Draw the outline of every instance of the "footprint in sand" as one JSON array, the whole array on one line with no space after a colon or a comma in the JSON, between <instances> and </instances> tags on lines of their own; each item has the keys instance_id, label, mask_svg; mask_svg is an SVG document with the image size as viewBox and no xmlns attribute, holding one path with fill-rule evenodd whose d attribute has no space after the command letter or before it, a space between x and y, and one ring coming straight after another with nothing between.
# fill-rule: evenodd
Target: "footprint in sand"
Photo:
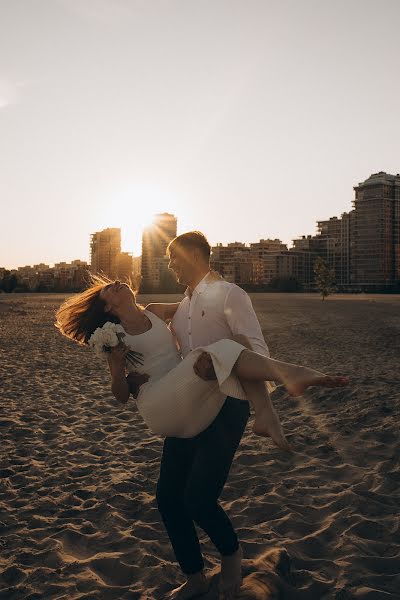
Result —
<instances>
[{"instance_id":1,"label":"footprint in sand","mask_svg":"<svg viewBox=\"0 0 400 600\"><path fill-rule=\"evenodd\" d=\"M134 584L137 573L136 569L124 563L119 558L106 558L93 559L89 564L90 569L95 573L108 585L128 586Z\"/></svg>"},{"instance_id":2,"label":"footprint in sand","mask_svg":"<svg viewBox=\"0 0 400 600\"><path fill-rule=\"evenodd\" d=\"M95 535L83 535L79 532L67 529L53 536L62 543L62 549L64 554L78 560L85 560L94 557L98 552L98 541Z\"/></svg>"}]
</instances>

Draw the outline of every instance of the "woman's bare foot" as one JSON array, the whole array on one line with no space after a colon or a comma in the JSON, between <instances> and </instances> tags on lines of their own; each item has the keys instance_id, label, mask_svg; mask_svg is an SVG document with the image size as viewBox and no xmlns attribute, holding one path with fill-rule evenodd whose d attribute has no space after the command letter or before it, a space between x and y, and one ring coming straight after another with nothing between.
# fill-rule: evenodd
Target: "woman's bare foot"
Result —
<instances>
[{"instance_id":1,"label":"woman's bare foot","mask_svg":"<svg viewBox=\"0 0 400 600\"><path fill-rule=\"evenodd\" d=\"M219 586L220 598L224 600L233 600L239 592L242 581L242 574L241 569L243 554L241 547L239 545L239 549L232 556L221 556L221 572Z\"/></svg>"},{"instance_id":2,"label":"woman's bare foot","mask_svg":"<svg viewBox=\"0 0 400 600\"><path fill-rule=\"evenodd\" d=\"M268 407L265 407L262 412L255 414L255 419L252 430L257 435L265 437L270 437L277 446L286 452L293 453L293 452L286 438L277 414L275 410Z\"/></svg>"},{"instance_id":3,"label":"woman's bare foot","mask_svg":"<svg viewBox=\"0 0 400 600\"><path fill-rule=\"evenodd\" d=\"M202 595L207 593L209 587L209 583L203 571L192 575L188 576L187 580L184 584L170 592L167 596L168 600L189 600L197 598Z\"/></svg>"},{"instance_id":4,"label":"woman's bare foot","mask_svg":"<svg viewBox=\"0 0 400 600\"><path fill-rule=\"evenodd\" d=\"M330 388L346 386L349 382L349 378L342 376L330 376L310 368L295 365L293 366L283 368L281 373L282 381L288 392L292 396L300 396L309 386L315 386L330 387Z\"/></svg>"}]
</instances>

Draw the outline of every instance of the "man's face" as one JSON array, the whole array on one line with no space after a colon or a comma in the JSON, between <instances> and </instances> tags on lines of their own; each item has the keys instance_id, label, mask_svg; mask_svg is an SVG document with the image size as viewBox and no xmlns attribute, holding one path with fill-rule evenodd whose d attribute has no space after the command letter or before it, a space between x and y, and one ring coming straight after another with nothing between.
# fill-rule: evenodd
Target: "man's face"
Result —
<instances>
[{"instance_id":1,"label":"man's face","mask_svg":"<svg viewBox=\"0 0 400 600\"><path fill-rule=\"evenodd\" d=\"M168 268L174 272L178 282L187 286L192 279L196 266L195 250L185 249L177 245L170 249Z\"/></svg>"}]
</instances>

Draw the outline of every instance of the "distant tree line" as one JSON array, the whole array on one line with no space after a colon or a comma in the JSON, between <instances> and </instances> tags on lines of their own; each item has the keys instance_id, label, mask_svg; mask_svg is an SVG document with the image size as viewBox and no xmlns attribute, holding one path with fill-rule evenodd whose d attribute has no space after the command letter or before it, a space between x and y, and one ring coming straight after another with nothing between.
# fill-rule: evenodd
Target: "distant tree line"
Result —
<instances>
[{"instance_id":1,"label":"distant tree line","mask_svg":"<svg viewBox=\"0 0 400 600\"><path fill-rule=\"evenodd\" d=\"M5 270L2 279L0 279L0 290L4 292L9 293L13 292L20 286L17 276L9 270Z\"/></svg>"},{"instance_id":2,"label":"distant tree line","mask_svg":"<svg viewBox=\"0 0 400 600\"><path fill-rule=\"evenodd\" d=\"M290 275L290 277L275 278L271 280L268 284L243 284L239 286L249 292L279 292L283 293L298 292L302 292L304 288L303 284L294 277Z\"/></svg>"}]
</instances>

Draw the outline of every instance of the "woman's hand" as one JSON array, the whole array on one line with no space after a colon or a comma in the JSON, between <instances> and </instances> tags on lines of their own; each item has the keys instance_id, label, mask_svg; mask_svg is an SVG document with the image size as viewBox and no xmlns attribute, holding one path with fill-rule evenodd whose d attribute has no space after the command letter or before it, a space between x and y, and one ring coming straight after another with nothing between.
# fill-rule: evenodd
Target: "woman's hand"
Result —
<instances>
[{"instance_id":1,"label":"woman's hand","mask_svg":"<svg viewBox=\"0 0 400 600\"><path fill-rule=\"evenodd\" d=\"M128 401L130 392L128 383L125 378L126 357L129 351L129 349L122 342L117 346L113 347L109 353L107 353L107 358L111 376L111 390L115 398L120 402L124 404Z\"/></svg>"},{"instance_id":2,"label":"woman's hand","mask_svg":"<svg viewBox=\"0 0 400 600\"><path fill-rule=\"evenodd\" d=\"M130 349L124 344L121 341L119 344L111 349L111 366L113 371L116 370L120 371L125 369L126 361L126 357Z\"/></svg>"}]
</instances>

